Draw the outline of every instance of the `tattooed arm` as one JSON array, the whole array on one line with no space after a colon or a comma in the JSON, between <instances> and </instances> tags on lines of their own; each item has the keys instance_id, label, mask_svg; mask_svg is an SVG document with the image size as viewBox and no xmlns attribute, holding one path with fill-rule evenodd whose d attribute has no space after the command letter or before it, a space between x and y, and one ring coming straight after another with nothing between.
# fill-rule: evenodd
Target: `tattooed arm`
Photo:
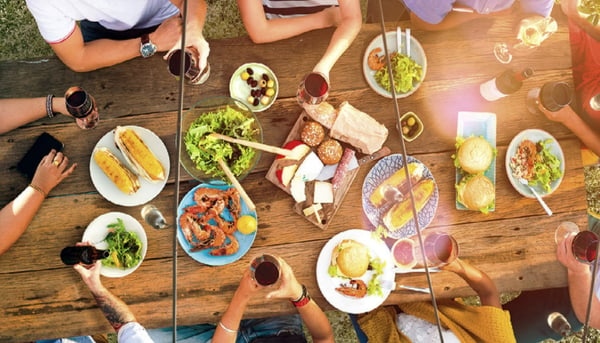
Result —
<instances>
[{"instance_id":1,"label":"tattooed arm","mask_svg":"<svg viewBox=\"0 0 600 343\"><path fill-rule=\"evenodd\" d=\"M126 304L120 299L114 295L102 285L99 274L101 261L98 261L89 268L80 264L74 266L75 270L80 274L83 280L90 290L103 313L113 328L117 331L127 323L136 321L135 317Z\"/></svg>"}]
</instances>

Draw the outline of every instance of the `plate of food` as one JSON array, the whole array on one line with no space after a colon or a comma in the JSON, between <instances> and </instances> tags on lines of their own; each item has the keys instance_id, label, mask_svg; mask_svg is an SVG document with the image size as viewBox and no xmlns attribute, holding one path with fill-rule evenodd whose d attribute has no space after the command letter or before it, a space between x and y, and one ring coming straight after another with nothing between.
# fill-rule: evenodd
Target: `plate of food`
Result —
<instances>
[{"instance_id":1,"label":"plate of food","mask_svg":"<svg viewBox=\"0 0 600 343\"><path fill-rule=\"evenodd\" d=\"M527 180L530 186L534 188L539 195L543 197L552 194L559 186L562 181L565 167L564 162L565 161L563 152L557 140L551 135L543 130L535 129L527 129L515 136L509 145L507 151L505 164L509 180L515 189L522 195L529 198L535 197L527 187L519 182L519 178L523 178Z\"/></svg>"},{"instance_id":2,"label":"plate of food","mask_svg":"<svg viewBox=\"0 0 600 343\"><path fill-rule=\"evenodd\" d=\"M110 212L99 216L90 223L83 234L82 241L91 243L98 249L109 251L109 257L102 260L101 275L108 277L123 277L135 271L141 264L146 255L148 243L146 234L141 224L134 218L127 214L119 212Z\"/></svg>"},{"instance_id":3,"label":"plate of food","mask_svg":"<svg viewBox=\"0 0 600 343\"><path fill-rule=\"evenodd\" d=\"M195 187L186 194L178 206L177 231L177 238L180 245L190 257L199 262L212 266L224 265L236 261L246 254L252 245L256 236L257 222L257 216L256 211L250 211L234 186L219 182L214 182L209 184L201 184Z\"/></svg>"},{"instance_id":4,"label":"plate of food","mask_svg":"<svg viewBox=\"0 0 600 343\"><path fill-rule=\"evenodd\" d=\"M410 57L406 55L406 37L404 33L401 33L401 50L399 55L397 52L397 35L396 31L386 32L387 46L392 51L391 61L394 67L394 81L396 89L396 94L398 98L404 98L414 93L420 86L426 75L427 69L427 59L424 50L418 41L412 35L410 39ZM388 98L392 98L391 90L386 63L386 59L384 55L382 35L379 35L371 41L366 50L363 59L363 73L370 87L377 93Z\"/></svg>"},{"instance_id":5,"label":"plate of food","mask_svg":"<svg viewBox=\"0 0 600 343\"><path fill-rule=\"evenodd\" d=\"M106 133L96 144L90 159L90 176L97 191L107 200L117 205L126 206L138 206L151 200L161 192L167 182L170 166L169 154L165 145L157 135L148 129L138 126L120 126Z\"/></svg>"},{"instance_id":6,"label":"plate of food","mask_svg":"<svg viewBox=\"0 0 600 343\"><path fill-rule=\"evenodd\" d=\"M182 128L180 161L186 171L193 177L200 181L221 180L227 180L226 176L216 160L220 158L226 163L238 180L243 179L254 167L260 158L261 152L253 148L227 142L209 135L215 133L239 139L262 143L262 129L258 120L252 111L242 101L227 97L211 97L198 102L188 111L183 116Z\"/></svg>"},{"instance_id":7,"label":"plate of food","mask_svg":"<svg viewBox=\"0 0 600 343\"><path fill-rule=\"evenodd\" d=\"M356 314L371 311L383 303L395 286L394 262L389 249L383 241L374 239L369 231L357 229L352 229L339 233L330 239L322 249L319 255L316 268L317 281L322 294L332 306L343 312Z\"/></svg>"},{"instance_id":8,"label":"plate of food","mask_svg":"<svg viewBox=\"0 0 600 343\"><path fill-rule=\"evenodd\" d=\"M404 168L404 159L402 154L392 154L380 160L369 172L365 178L362 190L362 201L363 209L369 220L379 234L397 239L411 236L416 234L416 226L413 217L408 184ZM422 162L411 156L406 156L413 193L415 197L419 225L421 230L425 229L434 218L438 203L439 195L437 185L433 176L430 171Z\"/></svg>"},{"instance_id":9,"label":"plate of food","mask_svg":"<svg viewBox=\"0 0 600 343\"><path fill-rule=\"evenodd\" d=\"M264 111L270 107L276 100L278 93L278 81L273 71L265 65L260 63L246 63L237 68L230 80L229 87L230 97L243 101L252 111L259 112Z\"/></svg>"},{"instance_id":10,"label":"plate of food","mask_svg":"<svg viewBox=\"0 0 600 343\"><path fill-rule=\"evenodd\" d=\"M456 173L455 181L456 195L456 208L463 210L473 210L485 213L495 210L495 181L496 149L496 117L495 113L479 112L459 112L457 125L456 152L453 156Z\"/></svg>"}]
</instances>

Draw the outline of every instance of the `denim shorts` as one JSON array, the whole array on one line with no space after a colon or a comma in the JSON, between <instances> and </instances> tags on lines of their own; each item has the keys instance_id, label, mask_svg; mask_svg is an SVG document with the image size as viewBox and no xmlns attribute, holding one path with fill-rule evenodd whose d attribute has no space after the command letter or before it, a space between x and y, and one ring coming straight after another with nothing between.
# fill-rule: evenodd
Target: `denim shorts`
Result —
<instances>
[{"instance_id":1,"label":"denim shorts","mask_svg":"<svg viewBox=\"0 0 600 343\"><path fill-rule=\"evenodd\" d=\"M266 318L242 320L239 328L236 342L240 343L250 343L256 339L281 335L294 336L300 337L305 340L300 315L293 315L279 316ZM207 343L211 342L216 326L211 324L198 324L200 325L182 326L177 326L177 343ZM147 330L152 339L157 343L168 342L172 342L172 328L166 328L162 329L153 329Z\"/></svg>"},{"instance_id":2,"label":"denim shorts","mask_svg":"<svg viewBox=\"0 0 600 343\"><path fill-rule=\"evenodd\" d=\"M84 42L87 42L100 39L124 40L141 37L144 34L153 32L157 29L158 25L146 28L133 28L128 30L120 31L108 29L99 24L100 23L86 20L81 20L79 24L83 36Z\"/></svg>"}]
</instances>

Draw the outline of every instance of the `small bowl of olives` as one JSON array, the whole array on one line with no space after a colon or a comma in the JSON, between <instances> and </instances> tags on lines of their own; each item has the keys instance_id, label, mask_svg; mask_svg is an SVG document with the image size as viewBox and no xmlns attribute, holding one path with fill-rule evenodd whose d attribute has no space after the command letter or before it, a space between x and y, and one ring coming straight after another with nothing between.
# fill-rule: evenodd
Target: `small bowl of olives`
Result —
<instances>
[{"instance_id":1,"label":"small bowl of olives","mask_svg":"<svg viewBox=\"0 0 600 343\"><path fill-rule=\"evenodd\" d=\"M410 142L416 139L423 131L423 124L419 117L413 112L407 112L400 118L402 135L406 142Z\"/></svg>"},{"instance_id":2,"label":"small bowl of olives","mask_svg":"<svg viewBox=\"0 0 600 343\"><path fill-rule=\"evenodd\" d=\"M230 96L241 101L249 107L253 112L260 112L269 108L276 100L278 93L278 81L275 75L271 69L265 65L260 63L245 63L236 69L231 78L229 84Z\"/></svg>"}]
</instances>

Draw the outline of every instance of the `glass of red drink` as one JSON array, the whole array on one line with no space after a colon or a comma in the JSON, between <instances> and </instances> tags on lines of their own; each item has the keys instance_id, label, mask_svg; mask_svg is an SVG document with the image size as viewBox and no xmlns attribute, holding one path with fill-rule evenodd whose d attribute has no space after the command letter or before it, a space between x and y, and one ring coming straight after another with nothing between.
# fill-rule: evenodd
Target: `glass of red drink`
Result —
<instances>
[{"instance_id":1,"label":"glass of red drink","mask_svg":"<svg viewBox=\"0 0 600 343\"><path fill-rule=\"evenodd\" d=\"M315 105L319 104L323 101L328 97L329 83L327 77L323 74L319 72L311 72L304 77L298 88L297 95L297 100L300 105L306 104Z\"/></svg>"},{"instance_id":2,"label":"glass of red drink","mask_svg":"<svg viewBox=\"0 0 600 343\"><path fill-rule=\"evenodd\" d=\"M596 258L599 238L597 234L592 231L586 230L578 233L573 240L572 245L572 250L575 258L579 261L585 263L592 263Z\"/></svg>"},{"instance_id":3,"label":"glass of red drink","mask_svg":"<svg viewBox=\"0 0 600 343\"><path fill-rule=\"evenodd\" d=\"M251 276L257 283L258 285L265 286L270 286L276 283L279 279L281 274L279 261L275 256L268 254L263 254L252 261L250 266Z\"/></svg>"},{"instance_id":4,"label":"glass of red drink","mask_svg":"<svg viewBox=\"0 0 600 343\"><path fill-rule=\"evenodd\" d=\"M90 94L80 87L75 86L69 88L65 93L65 97L66 107L68 111L76 120L78 126L83 129L90 129L95 128L99 121L99 112L94 98Z\"/></svg>"},{"instance_id":5,"label":"glass of red drink","mask_svg":"<svg viewBox=\"0 0 600 343\"><path fill-rule=\"evenodd\" d=\"M170 52L167 56L168 71L177 78L183 73L184 76L189 84L201 84L206 81L210 74L210 66L208 61L206 67L202 70L200 70L199 63L199 55L196 49L189 47L184 50L184 63L183 72L181 69L181 49L177 49Z\"/></svg>"},{"instance_id":6,"label":"glass of red drink","mask_svg":"<svg viewBox=\"0 0 600 343\"><path fill-rule=\"evenodd\" d=\"M422 236L427 263L427 266L432 267L437 267L451 263L458 257L458 244L454 238L449 234L444 232L435 231L431 232L427 232ZM421 256L420 251L417 256Z\"/></svg>"}]
</instances>

